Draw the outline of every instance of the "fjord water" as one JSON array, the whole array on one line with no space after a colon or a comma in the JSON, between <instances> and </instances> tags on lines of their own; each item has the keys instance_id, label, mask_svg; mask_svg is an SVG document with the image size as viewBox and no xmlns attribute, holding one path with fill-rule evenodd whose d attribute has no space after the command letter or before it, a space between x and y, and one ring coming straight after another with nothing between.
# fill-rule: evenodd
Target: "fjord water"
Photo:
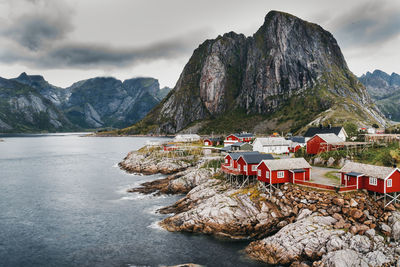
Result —
<instances>
[{"instance_id":1,"label":"fjord water","mask_svg":"<svg viewBox=\"0 0 400 267\"><path fill-rule=\"evenodd\" d=\"M60 135L14 136L0 136L5 141L0 143L0 266L153 266L178 264L191 262L211 266L258 266L258 263L248 260L241 251L249 243L219 240L209 236L179 233L171 233L157 227L156 223L165 216L154 212L157 208L171 204L183 196L164 196L160 197L126 193L126 189L145 181L161 178L161 175L143 176L128 174L118 169L117 164L130 151L140 148L150 138L128 137L104 138L84 137L74 134L62 134Z\"/></svg>"}]
</instances>

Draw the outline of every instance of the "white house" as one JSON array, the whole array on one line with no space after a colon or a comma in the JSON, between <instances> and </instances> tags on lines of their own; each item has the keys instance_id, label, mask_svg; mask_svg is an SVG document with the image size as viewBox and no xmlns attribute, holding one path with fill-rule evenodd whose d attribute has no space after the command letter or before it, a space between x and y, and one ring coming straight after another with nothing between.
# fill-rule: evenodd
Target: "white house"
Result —
<instances>
[{"instance_id":1,"label":"white house","mask_svg":"<svg viewBox=\"0 0 400 267\"><path fill-rule=\"evenodd\" d=\"M263 153L274 153L278 154L287 153L289 152L289 147L291 146L292 142L291 140L286 140L285 138L281 137L269 137L265 138L256 138L254 142L253 143L253 151L257 151Z\"/></svg>"},{"instance_id":2,"label":"white house","mask_svg":"<svg viewBox=\"0 0 400 267\"><path fill-rule=\"evenodd\" d=\"M192 142L199 141L201 139L199 135L195 134L179 134L175 136L174 141L175 142Z\"/></svg>"}]
</instances>

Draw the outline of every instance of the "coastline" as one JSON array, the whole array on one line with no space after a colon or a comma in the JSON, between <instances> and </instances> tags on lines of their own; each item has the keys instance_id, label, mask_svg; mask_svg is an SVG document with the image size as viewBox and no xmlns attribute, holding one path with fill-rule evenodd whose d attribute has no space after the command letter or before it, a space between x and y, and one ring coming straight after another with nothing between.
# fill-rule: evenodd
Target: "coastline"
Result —
<instances>
[{"instance_id":1,"label":"coastline","mask_svg":"<svg viewBox=\"0 0 400 267\"><path fill-rule=\"evenodd\" d=\"M313 262L313 266L339 266L344 262L348 264L382 266L400 264L400 204L390 205L386 210L382 210L381 201L375 201L367 192L357 192L342 194L323 191L287 184L270 194L262 191L254 183L239 189L228 183L218 169L205 167L206 157L200 156L193 160L190 156L171 158L171 152L162 153L158 150L149 151L145 153L146 149L130 153L120 164L120 168L130 172L140 172L144 174L159 173L169 174L166 178L146 183L137 188L129 189L128 192L164 194L187 194L171 206L161 208L158 212L171 215L160 222L160 226L169 231L176 232L188 232L212 235L232 239L243 239L252 241L245 250L250 258L270 264L277 264L310 266L308 262Z\"/></svg>"}]
</instances>

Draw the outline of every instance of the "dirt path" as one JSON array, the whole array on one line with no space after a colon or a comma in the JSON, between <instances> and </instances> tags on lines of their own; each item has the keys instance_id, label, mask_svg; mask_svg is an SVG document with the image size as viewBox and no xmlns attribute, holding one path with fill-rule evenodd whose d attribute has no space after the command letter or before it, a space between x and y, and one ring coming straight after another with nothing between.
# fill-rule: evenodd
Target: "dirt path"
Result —
<instances>
[{"instance_id":1,"label":"dirt path","mask_svg":"<svg viewBox=\"0 0 400 267\"><path fill-rule=\"evenodd\" d=\"M332 173L339 170L338 169L319 167L312 167L311 172L311 181L314 182L321 184L332 185L340 185L340 182L339 173ZM326 177L325 174L331 172L331 174L337 177L337 179L331 178Z\"/></svg>"}]
</instances>

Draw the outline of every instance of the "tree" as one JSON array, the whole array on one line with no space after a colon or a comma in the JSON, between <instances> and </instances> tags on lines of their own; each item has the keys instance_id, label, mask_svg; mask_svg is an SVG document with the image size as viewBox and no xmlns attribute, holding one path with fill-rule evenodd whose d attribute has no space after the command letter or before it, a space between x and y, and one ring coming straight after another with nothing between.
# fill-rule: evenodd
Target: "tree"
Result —
<instances>
[{"instance_id":1,"label":"tree","mask_svg":"<svg viewBox=\"0 0 400 267\"><path fill-rule=\"evenodd\" d=\"M348 122L344 124L345 131L346 131L349 137L352 137L357 136L358 132L358 126L356 124L349 122Z\"/></svg>"}]
</instances>

